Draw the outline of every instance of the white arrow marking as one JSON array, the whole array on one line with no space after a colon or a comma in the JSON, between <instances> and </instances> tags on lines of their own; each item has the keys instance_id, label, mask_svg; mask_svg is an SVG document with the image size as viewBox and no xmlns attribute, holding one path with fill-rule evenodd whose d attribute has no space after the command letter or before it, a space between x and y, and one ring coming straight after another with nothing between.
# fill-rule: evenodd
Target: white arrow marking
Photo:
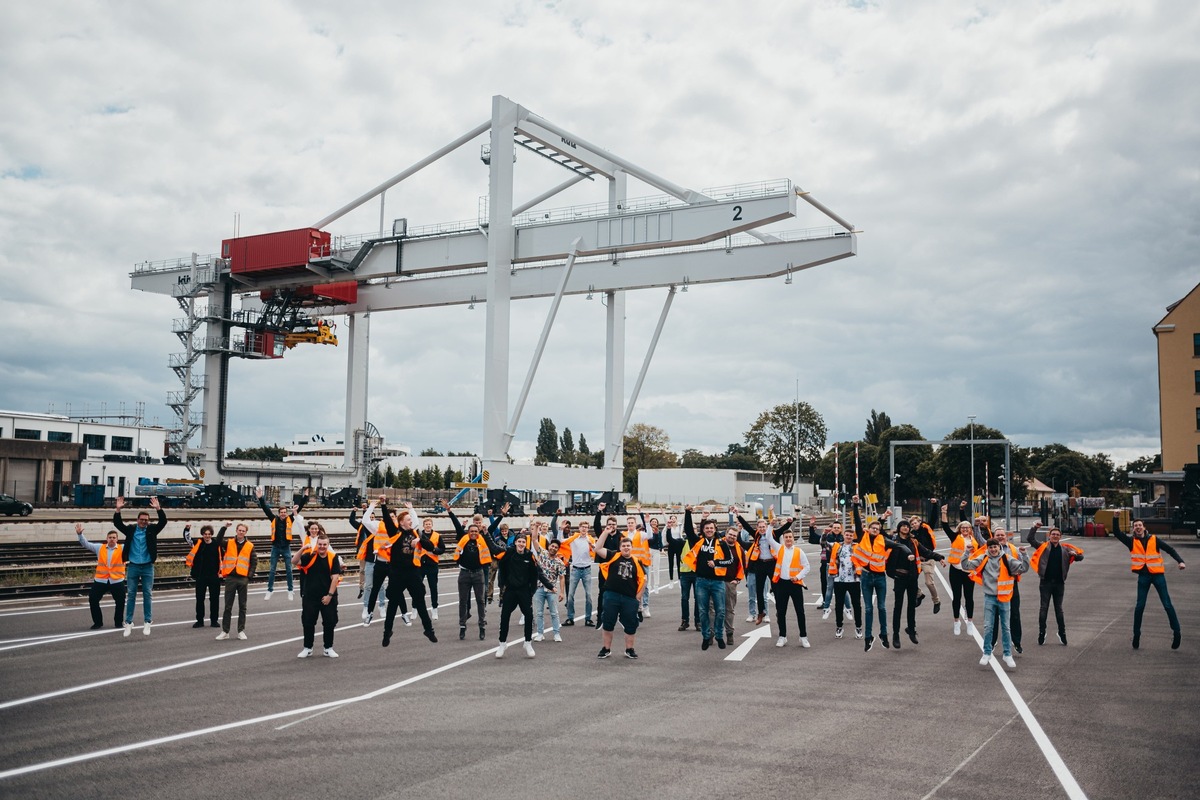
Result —
<instances>
[{"instance_id":1,"label":"white arrow marking","mask_svg":"<svg viewBox=\"0 0 1200 800\"><path fill-rule=\"evenodd\" d=\"M742 637L747 639L723 660L728 661L742 661L760 639L770 638L772 634L769 625L765 624L756 628Z\"/></svg>"}]
</instances>

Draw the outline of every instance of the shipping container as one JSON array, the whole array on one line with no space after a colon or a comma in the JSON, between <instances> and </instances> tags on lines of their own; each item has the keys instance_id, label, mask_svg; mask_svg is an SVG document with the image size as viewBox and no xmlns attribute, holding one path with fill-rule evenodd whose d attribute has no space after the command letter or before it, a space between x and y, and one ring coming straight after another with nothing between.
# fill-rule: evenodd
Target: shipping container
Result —
<instances>
[{"instance_id":1,"label":"shipping container","mask_svg":"<svg viewBox=\"0 0 1200 800\"><path fill-rule=\"evenodd\" d=\"M291 230L223 240L221 252L222 257L229 260L231 274L251 274L258 276L285 275L305 272L310 260L329 256L331 247L331 234L312 228Z\"/></svg>"},{"instance_id":2,"label":"shipping container","mask_svg":"<svg viewBox=\"0 0 1200 800\"><path fill-rule=\"evenodd\" d=\"M295 288L292 297L305 305L324 305L351 304L357 302L358 292L358 282L352 280L311 286L303 286ZM265 289L260 292L260 299L265 302L270 300L275 294L275 290Z\"/></svg>"}]
</instances>

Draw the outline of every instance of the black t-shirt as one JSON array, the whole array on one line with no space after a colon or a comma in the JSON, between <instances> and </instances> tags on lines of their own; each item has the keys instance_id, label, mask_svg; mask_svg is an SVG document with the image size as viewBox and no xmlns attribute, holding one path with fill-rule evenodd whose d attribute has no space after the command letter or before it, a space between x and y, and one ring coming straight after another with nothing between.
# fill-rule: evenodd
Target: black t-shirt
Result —
<instances>
[{"instance_id":1,"label":"black t-shirt","mask_svg":"<svg viewBox=\"0 0 1200 800\"><path fill-rule=\"evenodd\" d=\"M636 598L638 586L637 565L632 557L619 557L609 564L607 577L604 587L605 591L610 591L631 597Z\"/></svg>"},{"instance_id":2,"label":"black t-shirt","mask_svg":"<svg viewBox=\"0 0 1200 800\"><path fill-rule=\"evenodd\" d=\"M317 600L324 595L328 593L332 584L332 576L342 574L343 570L340 557L334 556L330 565L328 556L323 558L317 555L314 550L301 554L299 566L304 567L312 562L306 572L302 572L305 598Z\"/></svg>"},{"instance_id":3,"label":"black t-shirt","mask_svg":"<svg viewBox=\"0 0 1200 800\"><path fill-rule=\"evenodd\" d=\"M1060 583L1064 582L1062 567L1062 559L1063 557L1061 545L1049 544L1048 545L1042 555L1042 559L1047 559L1043 577L1043 581L1049 583Z\"/></svg>"}]
</instances>

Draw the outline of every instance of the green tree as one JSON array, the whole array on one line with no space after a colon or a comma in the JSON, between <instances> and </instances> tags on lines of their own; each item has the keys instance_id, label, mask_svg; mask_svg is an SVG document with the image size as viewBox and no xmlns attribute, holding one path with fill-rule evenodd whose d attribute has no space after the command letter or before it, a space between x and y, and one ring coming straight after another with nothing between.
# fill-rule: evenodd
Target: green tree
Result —
<instances>
[{"instance_id":1,"label":"green tree","mask_svg":"<svg viewBox=\"0 0 1200 800\"><path fill-rule=\"evenodd\" d=\"M404 466L397 474L397 488L408 490L413 488L413 476L412 471L408 466Z\"/></svg>"},{"instance_id":2,"label":"green tree","mask_svg":"<svg viewBox=\"0 0 1200 800\"><path fill-rule=\"evenodd\" d=\"M895 485L896 499L901 504L903 500L933 496L937 472L933 467L933 448L929 445L905 445L895 447L895 473L899 475ZM886 503L890 480L889 470L891 463L889 444L898 440L920 440L924 438L919 429L911 425L902 424L887 428L880 436L878 454L873 473L873 483L879 488L881 501Z\"/></svg>"},{"instance_id":3,"label":"green tree","mask_svg":"<svg viewBox=\"0 0 1200 800\"><path fill-rule=\"evenodd\" d=\"M581 457L581 461L584 463L588 463L589 459L587 457L591 455L591 452L585 436L582 432L579 436L578 447L578 451Z\"/></svg>"},{"instance_id":4,"label":"green tree","mask_svg":"<svg viewBox=\"0 0 1200 800\"><path fill-rule=\"evenodd\" d=\"M1083 496L1093 497L1098 496L1104 477L1100 468L1095 461L1081 453L1069 451L1052 456L1041 463L1036 474L1040 480L1060 492L1067 492L1072 487L1078 487Z\"/></svg>"},{"instance_id":5,"label":"green tree","mask_svg":"<svg viewBox=\"0 0 1200 800\"><path fill-rule=\"evenodd\" d=\"M827 427L821 415L806 402L793 402L779 405L761 413L744 436L746 445L766 472L772 476L772 483L786 492L792 491L798 459L800 475L812 475L825 445Z\"/></svg>"},{"instance_id":6,"label":"green tree","mask_svg":"<svg viewBox=\"0 0 1200 800\"><path fill-rule=\"evenodd\" d=\"M575 447L571 430L568 426L562 433L560 443L560 457L563 462L569 465L575 463Z\"/></svg>"},{"instance_id":7,"label":"green tree","mask_svg":"<svg viewBox=\"0 0 1200 800\"><path fill-rule=\"evenodd\" d=\"M443 477L440 469L436 464L430 468L430 474L427 480L426 488L433 489L439 489L443 488Z\"/></svg>"},{"instance_id":8,"label":"green tree","mask_svg":"<svg viewBox=\"0 0 1200 800\"><path fill-rule=\"evenodd\" d=\"M437 450L433 448L427 448L423 450L419 455L423 457L439 457L443 454Z\"/></svg>"},{"instance_id":9,"label":"green tree","mask_svg":"<svg viewBox=\"0 0 1200 800\"><path fill-rule=\"evenodd\" d=\"M542 418L536 443L535 464L541 465L559 461L557 429L551 418Z\"/></svg>"},{"instance_id":10,"label":"green tree","mask_svg":"<svg viewBox=\"0 0 1200 800\"><path fill-rule=\"evenodd\" d=\"M1052 443L1046 445L1036 446L1022 449L1032 470L1036 473L1040 466L1048 459L1054 456L1074 452L1064 444L1058 443Z\"/></svg>"},{"instance_id":11,"label":"green tree","mask_svg":"<svg viewBox=\"0 0 1200 800\"><path fill-rule=\"evenodd\" d=\"M705 454L697 449L693 448L687 448L680 453L678 459L678 466L681 468L694 469L703 469L714 468L715 461L717 457Z\"/></svg>"},{"instance_id":12,"label":"green tree","mask_svg":"<svg viewBox=\"0 0 1200 800\"><path fill-rule=\"evenodd\" d=\"M383 487L395 487L395 473L391 464L387 463L383 475Z\"/></svg>"},{"instance_id":13,"label":"green tree","mask_svg":"<svg viewBox=\"0 0 1200 800\"><path fill-rule=\"evenodd\" d=\"M257 461L282 462L287 454L286 449L274 444L272 445L247 448L238 448L227 453L227 458Z\"/></svg>"},{"instance_id":14,"label":"green tree","mask_svg":"<svg viewBox=\"0 0 1200 800\"><path fill-rule=\"evenodd\" d=\"M938 497L957 497L964 498L970 496L971 455L972 447L965 444L940 447L935 455ZM999 478L1003 473L1005 461L1005 449L1003 444L975 444L974 455L975 494L986 496L996 493ZM1025 496L1025 481L1035 475L1030 468L1028 455L1022 448L1011 447L1011 455L1010 498L1021 501ZM974 439L1006 439L1001 431L977 423L974 427ZM971 426L963 426L950 432L945 439L969 440L971 436ZM990 485L984 485L985 474Z\"/></svg>"},{"instance_id":15,"label":"green tree","mask_svg":"<svg viewBox=\"0 0 1200 800\"><path fill-rule=\"evenodd\" d=\"M884 432L893 426L889 416L884 412L877 412L873 409L871 409L864 436L864 441L877 446L881 444L881 438Z\"/></svg>"},{"instance_id":16,"label":"green tree","mask_svg":"<svg viewBox=\"0 0 1200 800\"><path fill-rule=\"evenodd\" d=\"M1133 487L1133 482L1129 475L1134 474L1145 474L1161 470L1162 465L1161 454L1155 454L1141 457L1128 462L1119 469L1116 476L1117 485L1121 487Z\"/></svg>"},{"instance_id":17,"label":"green tree","mask_svg":"<svg viewBox=\"0 0 1200 800\"><path fill-rule=\"evenodd\" d=\"M660 428L642 423L636 423L630 426L623 440L623 461L624 467L623 482L625 491L637 495L637 474L640 469L667 468L676 466L676 457L670 450L670 440L668 434Z\"/></svg>"},{"instance_id":18,"label":"green tree","mask_svg":"<svg viewBox=\"0 0 1200 800\"><path fill-rule=\"evenodd\" d=\"M372 468L368 478L368 487L378 488L382 487L383 477L377 462Z\"/></svg>"}]
</instances>

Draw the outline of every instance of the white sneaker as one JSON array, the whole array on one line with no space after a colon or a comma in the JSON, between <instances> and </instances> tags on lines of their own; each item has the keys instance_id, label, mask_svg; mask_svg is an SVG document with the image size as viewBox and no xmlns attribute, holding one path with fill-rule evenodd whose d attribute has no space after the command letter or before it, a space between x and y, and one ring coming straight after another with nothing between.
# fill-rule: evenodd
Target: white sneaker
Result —
<instances>
[{"instance_id":1,"label":"white sneaker","mask_svg":"<svg viewBox=\"0 0 1200 800\"><path fill-rule=\"evenodd\" d=\"M561 635L558 633L554 633L553 637L553 641L556 642L561 642L563 641Z\"/></svg>"},{"instance_id":2,"label":"white sneaker","mask_svg":"<svg viewBox=\"0 0 1200 800\"><path fill-rule=\"evenodd\" d=\"M953 627L953 634L958 637L961 633L961 621L955 620Z\"/></svg>"},{"instance_id":3,"label":"white sneaker","mask_svg":"<svg viewBox=\"0 0 1200 800\"><path fill-rule=\"evenodd\" d=\"M237 635L238 640L245 640L248 638L245 632L243 631L239 631Z\"/></svg>"},{"instance_id":4,"label":"white sneaker","mask_svg":"<svg viewBox=\"0 0 1200 800\"><path fill-rule=\"evenodd\" d=\"M363 627L369 627L372 621L373 617L373 613L365 613L363 623Z\"/></svg>"},{"instance_id":5,"label":"white sneaker","mask_svg":"<svg viewBox=\"0 0 1200 800\"><path fill-rule=\"evenodd\" d=\"M361 612L361 618L363 622L366 622L368 615L368 610L364 605Z\"/></svg>"},{"instance_id":6,"label":"white sneaker","mask_svg":"<svg viewBox=\"0 0 1200 800\"><path fill-rule=\"evenodd\" d=\"M124 623L123 637L128 637L131 635L133 626L132 623Z\"/></svg>"},{"instance_id":7,"label":"white sneaker","mask_svg":"<svg viewBox=\"0 0 1200 800\"><path fill-rule=\"evenodd\" d=\"M408 614L412 612L408 612L401 615L401 619L406 626L411 626L412 624Z\"/></svg>"},{"instance_id":8,"label":"white sneaker","mask_svg":"<svg viewBox=\"0 0 1200 800\"><path fill-rule=\"evenodd\" d=\"M269 601L273 593L273 590L268 590L264 592L263 601Z\"/></svg>"},{"instance_id":9,"label":"white sneaker","mask_svg":"<svg viewBox=\"0 0 1200 800\"><path fill-rule=\"evenodd\" d=\"M333 648L329 647L330 648L324 648L324 656L331 658L338 658L339 656Z\"/></svg>"},{"instance_id":10,"label":"white sneaker","mask_svg":"<svg viewBox=\"0 0 1200 800\"><path fill-rule=\"evenodd\" d=\"M519 625L523 625L525 621L525 616L522 614L519 619L517 623Z\"/></svg>"},{"instance_id":11,"label":"white sneaker","mask_svg":"<svg viewBox=\"0 0 1200 800\"><path fill-rule=\"evenodd\" d=\"M289 601L294 600L294 592L290 589L287 594L288 594L288 599ZM333 657L336 657L336 653L335 656Z\"/></svg>"},{"instance_id":12,"label":"white sneaker","mask_svg":"<svg viewBox=\"0 0 1200 800\"><path fill-rule=\"evenodd\" d=\"M968 635L976 633L976 629L971 620L968 620L966 624L966 628Z\"/></svg>"},{"instance_id":13,"label":"white sneaker","mask_svg":"<svg viewBox=\"0 0 1200 800\"><path fill-rule=\"evenodd\" d=\"M746 622L753 622L756 618L757 617L753 614L746 616Z\"/></svg>"},{"instance_id":14,"label":"white sneaker","mask_svg":"<svg viewBox=\"0 0 1200 800\"><path fill-rule=\"evenodd\" d=\"M844 632L842 627L838 627L835 632L835 639L839 639L843 638Z\"/></svg>"},{"instance_id":15,"label":"white sneaker","mask_svg":"<svg viewBox=\"0 0 1200 800\"><path fill-rule=\"evenodd\" d=\"M434 607L432 610L431 616L433 620L435 620L439 619L438 612L438 608Z\"/></svg>"},{"instance_id":16,"label":"white sneaker","mask_svg":"<svg viewBox=\"0 0 1200 800\"><path fill-rule=\"evenodd\" d=\"M313 648L303 648L299 653L297 657L300 658L306 658L310 657L313 653Z\"/></svg>"},{"instance_id":17,"label":"white sneaker","mask_svg":"<svg viewBox=\"0 0 1200 800\"><path fill-rule=\"evenodd\" d=\"M226 640L229 638L229 634L223 631L215 637L215 640L220 641Z\"/></svg>"},{"instance_id":18,"label":"white sneaker","mask_svg":"<svg viewBox=\"0 0 1200 800\"><path fill-rule=\"evenodd\" d=\"M544 635L541 633L535 633L532 637L532 641L540 642L544 641Z\"/></svg>"},{"instance_id":19,"label":"white sneaker","mask_svg":"<svg viewBox=\"0 0 1200 800\"><path fill-rule=\"evenodd\" d=\"M990 660L990 654L985 654L981 656L979 663L980 666L987 666Z\"/></svg>"},{"instance_id":20,"label":"white sneaker","mask_svg":"<svg viewBox=\"0 0 1200 800\"><path fill-rule=\"evenodd\" d=\"M787 641L786 637L782 636L777 639L776 647L783 647L786 645Z\"/></svg>"},{"instance_id":21,"label":"white sneaker","mask_svg":"<svg viewBox=\"0 0 1200 800\"><path fill-rule=\"evenodd\" d=\"M495 653L495 657L499 659L503 657L507 646L507 642L500 642Z\"/></svg>"},{"instance_id":22,"label":"white sneaker","mask_svg":"<svg viewBox=\"0 0 1200 800\"><path fill-rule=\"evenodd\" d=\"M151 622L145 622L142 631L144 635L148 636L151 634L152 624Z\"/></svg>"},{"instance_id":23,"label":"white sneaker","mask_svg":"<svg viewBox=\"0 0 1200 800\"><path fill-rule=\"evenodd\" d=\"M1015 661L1011 655L1005 655L1002 660L1008 669L1012 670L1016 668L1016 664Z\"/></svg>"},{"instance_id":24,"label":"white sneaker","mask_svg":"<svg viewBox=\"0 0 1200 800\"><path fill-rule=\"evenodd\" d=\"M822 613L822 620L825 620L829 618L831 614L831 609L826 607Z\"/></svg>"},{"instance_id":25,"label":"white sneaker","mask_svg":"<svg viewBox=\"0 0 1200 800\"><path fill-rule=\"evenodd\" d=\"M863 629L860 627L855 629L855 638L859 640L863 639Z\"/></svg>"},{"instance_id":26,"label":"white sneaker","mask_svg":"<svg viewBox=\"0 0 1200 800\"><path fill-rule=\"evenodd\" d=\"M652 617L650 609L648 606L643 609L643 617L648 618Z\"/></svg>"},{"instance_id":27,"label":"white sneaker","mask_svg":"<svg viewBox=\"0 0 1200 800\"><path fill-rule=\"evenodd\" d=\"M810 648L810 643L807 637L800 637L800 643L803 648Z\"/></svg>"},{"instance_id":28,"label":"white sneaker","mask_svg":"<svg viewBox=\"0 0 1200 800\"><path fill-rule=\"evenodd\" d=\"M525 641L523 645L525 653L528 658L534 658L536 654L532 646L532 641Z\"/></svg>"}]
</instances>

